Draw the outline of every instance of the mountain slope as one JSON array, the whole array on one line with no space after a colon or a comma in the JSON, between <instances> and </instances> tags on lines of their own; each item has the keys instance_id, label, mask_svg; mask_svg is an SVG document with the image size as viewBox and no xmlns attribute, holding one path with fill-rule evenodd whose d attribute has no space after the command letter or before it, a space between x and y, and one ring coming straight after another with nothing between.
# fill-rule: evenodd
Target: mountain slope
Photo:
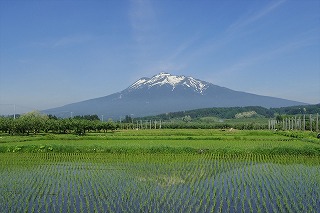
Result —
<instances>
[{"instance_id":1,"label":"mountain slope","mask_svg":"<svg viewBox=\"0 0 320 213\"><path fill-rule=\"evenodd\" d=\"M273 107L282 107L298 105L303 105L304 103L278 98L271 97L236 91L223 87L218 86L208 82L199 80L191 77L179 76L172 75L168 73L161 73L149 78L141 78L126 89L120 92L103 97L83 101L44 111L46 113L64 117L70 116L70 112L73 112L73 115L93 114L102 115L109 118L118 119L127 115L131 115L135 117L153 115L163 113L201 108L214 107L256 106L260 106L268 108Z\"/></svg>"}]
</instances>

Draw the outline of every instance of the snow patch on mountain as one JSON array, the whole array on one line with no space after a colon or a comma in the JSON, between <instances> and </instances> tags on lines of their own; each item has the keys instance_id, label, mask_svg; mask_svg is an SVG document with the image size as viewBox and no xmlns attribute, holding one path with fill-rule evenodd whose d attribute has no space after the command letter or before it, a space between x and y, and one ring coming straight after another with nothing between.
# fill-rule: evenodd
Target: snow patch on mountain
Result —
<instances>
[{"instance_id":1,"label":"snow patch on mountain","mask_svg":"<svg viewBox=\"0 0 320 213\"><path fill-rule=\"evenodd\" d=\"M147 78L143 77L145 78L142 78L137 81L130 86L129 89L137 89L143 85L143 84L149 80L151 79Z\"/></svg>"},{"instance_id":2,"label":"snow patch on mountain","mask_svg":"<svg viewBox=\"0 0 320 213\"><path fill-rule=\"evenodd\" d=\"M161 73L151 78L149 82L148 80L148 88L150 88L156 86L168 85L172 86L172 90L174 90L177 85L185 79L185 77L183 76L177 76L171 75L167 73Z\"/></svg>"},{"instance_id":3,"label":"snow patch on mountain","mask_svg":"<svg viewBox=\"0 0 320 213\"><path fill-rule=\"evenodd\" d=\"M187 85L191 85L191 87L192 87L198 92L202 94L204 90L205 91L208 88L209 84L205 82L192 78L194 77L189 77L188 80L189 81Z\"/></svg>"},{"instance_id":4,"label":"snow patch on mountain","mask_svg":"<svg viewBox=\"0 0 320 213\"><path fill-rule=\"evenodd\" d=\"M155 86L160 86L167 85L172 87L172 91L178 86L183 86L188 88L192 88L194 91L202 94L209 86L209 83L202 81L196 79L192 77L178 76L163 72L156 75L151 78L142 78L137 81L131 85L128 89L131 90L139 89L144 87L151 88Z\"/></svg>"}]
</instances>

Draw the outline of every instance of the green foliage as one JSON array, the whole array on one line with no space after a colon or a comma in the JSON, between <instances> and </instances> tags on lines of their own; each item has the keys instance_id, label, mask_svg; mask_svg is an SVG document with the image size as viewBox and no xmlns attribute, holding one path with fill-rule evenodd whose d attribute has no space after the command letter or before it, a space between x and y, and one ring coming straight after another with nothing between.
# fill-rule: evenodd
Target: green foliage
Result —
<instances>
[{"instance_id":1,"label":"green foliage","mask_svg":"<svg viewBox=\"0 0 320 213\"><path fill-rule=\"evenodd\" d=\"M231 107L209 108L199 109L184 111L167 113L154 116L149 116L141 118L136 118L139 120L162 120L166 121L167 120L180 119L186 116L190 116L193 119L201 118L206 117L216 117L222 119L230 119L234 118L238 114L250 112L254 112L257 117L262 117L271 118L277 115L288 115L309 114L313 114L320 113L320 104L315 105L295 106L288 107L276 108L267 109L267 108L257 106L239 107Z\"/></svg>"},{"instance_id":2,"label":"green foliage","mask_svg":"<svg viewBox=\"0 0 320 213\"><path fill-rule=\"evenodd\" d=\"M30 112L20 116L18 119L14 120L13 124L14 126L14 132L20 133L21 134L25 134L34 133L34 134L38 133L46 128L46 121L48 120L48 116L44 115L37 111L33 111L35 112Z\"/></svg>"},{"instance_id":3,"label":"green foliage","mask_svg":"<svg viewBox=\"0 0 320 213\"><path fill-rule=\"evenodd\" d=\"M74 119L88 120L91 121L99 121L100 120L98 116L99 115L82 115L84 116L77 115L79 116L75 116Z\"/></svg>"},{"instance_id":4,"label":"green foliage","mask_svg":"<svg viewBox=\"0 0 320 213\"><path fill-rule=\"evenodd\" d=\"M199 120L185 122L177 120L169 121L162 121L162 128L165 129L229 129L231 128L241 130L253 130L266 129L268 128L267 121L268 120L262 119L263 120L257 119L252 119L248 118L242 119L234 119L222 120L218 120L214 118L211 119L207 117L205 118L199 118Z\"/></svg>"},{"instance_id":5,"label":"green foliage","mask_svg":"<svg viewBox=\"0 0 320 213\"><path fill-rule=\"evenodd\" d=\"M47 132L65 134L69 133L73 133L79 135L83 135L91 131L100 131L102 130L106 132L108 130L114 131L117 127L115 123L111 119L107 122L101 122L97 116L98 115L77 116L73 119L69 118L62 119L51 115L44 115L39 112L32 112L20 116L19 118L15 119L8 117L0 117L0 131L11 134L19 134L23 135L36 134L42 132L49 133Z\"/></svg>"},{"instance_id":6,"label":"green foliage","mask_svg":"<svg viewBox=\"0 0 320 213\"><path fill-rule=\"evenodd\" d=\"M61 119L51 115L43 115L39 112L33 112L22 115L16 119L9 117L0 117L0 131L11 134L23 134L21 135L37 134L41 132L48 132L64 134L71 133L83 135L89 132L100 131L106 132L109 130L113 131L117 129L129 129L150 128L149 121L161 121L161 128L170 129L225 129L230 128L242 130L253 130L268 129L268 118L276 116L276 121L281 122L285 118L290 118L290 113L296 113L303 108L303 112L320 113L320 105L309 105L307 106L290 107L284 108L268 109L261 107L241 107L219 108L212 108L162 114L157 116L153 116L141 118L135 118L135 122L128 114L122 122L114 123L111 119L107 122L101 122L97 115L76 116L72 119L68 118ZM313 130L316 130L316 122L313 118ZM310 126L308 118L305 126ZM155 123L151 123L151 128L155 127ZM282 127L279 123L277 127L280 130ZM159 122L156 127L159 128Z\"/></svg>"},{"instance_id":7,"label":"green foliage","mask_svg":"<svg viewBox=\"0 0 320 213\"><path fill-rule=\"evenodd\" d=\"M159 129L155 130L133 130L117 131L105 133L88 133L82 137L72 134L48 134L25 136L1 136L0 141L0 152L32 152L78 152L85 153L90 152L113 153L175 153L183 153L196 154L201 152L216 154L244 154L251 153L271 155L278 154L305 155L313 155L320 156L320 144L315 136L304 133L297 133L295 134L282 132L260 131L250 131L228 130L224 131L218 130L204 130L200 129L194 130L186 130ZM17 151L16 147L20 148Z\"/></svg>"},{"instance_id":8,"label":"green foliage","mask_svg":"<svg viewBox=\"0 0 320 213\"><path fill-rule=\"evenodd\" d=\"M257 113L258 115L266 117L272 117L274 112L270 112L268 109L261 107L251 106L249 107L229 107L213 108L209 108L190 110L186 111L174 112L163 114L162 114L155 116L150 116L141 118L141 119L148 120L170 120L180 118L182 118L186 116L190 116L193 120L194 119L205 117L215 117L224 119L228 119L235 118L235 115L239 113L245 113L243 112L253 111ZM138 120L140 119L139 117Z\"/></svg>"},{"instance_id":9,"label":"green foliage","mask_svg":"<svg viewBox=\"0 0 320 213\"><path fill-rule=\"evenodd\" d=\"M132 123L133 121L132 117L128 115L126 115L124 120L121 122L126 123Z\"/></svg>"},{"instance_id":10,"label":"green foliage","mask_svg":"<svg viewBox=\"0 0 320 213\"><path fill-rule=\"evenodd\" d=\"M317 105L312 105L296 106L286 107L276 108L272 108L269 110L274 112L274 113L290 115L296 115L309 114L313 114L320 113L320 104L315 104Z\"/></svg>"}]
</instances>

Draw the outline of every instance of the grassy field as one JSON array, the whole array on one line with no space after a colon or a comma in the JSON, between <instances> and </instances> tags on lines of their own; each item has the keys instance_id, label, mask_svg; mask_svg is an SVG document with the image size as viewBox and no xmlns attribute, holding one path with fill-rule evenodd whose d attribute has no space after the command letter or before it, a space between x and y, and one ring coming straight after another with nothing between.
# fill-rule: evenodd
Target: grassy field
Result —
<instances>
[{"instance_id":1,"label":"grassy field","mask_svg":"<svg viewBox=\"0 0 320 213\"><path fill-rule=\"evenodd\" d=\"M291 154L320 155L320 140L316 138L316 133L304 132L278 132L266 131L210 130L197 130L126 130L107 133L90 133L84 136L80 136L69 134L42 134L27 136L18 136L0 135L0 152L63 152L68 153L77 152L88 153L92 152L109 153L199 153L197 152L239 154L243 153L272 154Z\"/></svg>"},{"instance_id":2,"label":"grassy field","mask_svg":"<svg viewBox=\"0 0 320 213\"><path fill-rule=\"evenodd\" d=\"M83 136L68 134L42 134L26 136L11 136L4 134L0 135L0 207L2 212L209 212L320 212L320 144L314 132L287 132L220 130L131 130L105 133L93 133Z\"/></svg>"}]
</instances>

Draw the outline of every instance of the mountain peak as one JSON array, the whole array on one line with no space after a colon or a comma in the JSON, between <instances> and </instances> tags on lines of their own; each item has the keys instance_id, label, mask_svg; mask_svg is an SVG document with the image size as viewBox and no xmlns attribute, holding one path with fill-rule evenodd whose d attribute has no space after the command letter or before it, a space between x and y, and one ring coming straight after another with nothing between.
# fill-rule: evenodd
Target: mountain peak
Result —
<instances>
[{"instance_id":1,"label":"mountain peak","mask_svg":"<svg viewBox=\"0 0 320 213\"><path fill-rule=\"evenodd\" d=\"M142 78L137 81L131 85L128 89L131 91L132 90L139 89L147 87L148 89L154 87L164 86L164 85L172 87L172 92L177 86L181 86L188 89L193 89L195 93L196 92L201 94L208 88L209 84L209 83L196 79L192 77L179 76L164 72L160 72L162 73L157 74L150 78Z\"/></svg>"},{"instance_id":2,"label":"mountain peak","mask_svg":"<svg viewBox=\"0 0 320 213\"><path fill-rule=\"evenodd\" d=\"M103 97L87 100L81 102L69 104L64 106L44 111L49 114L60 116L58 112L72 112L76 115L96 114L107 115L114 119L118 119L121 116L131 114L137 117L149 115L153 115L170 112L197 109L201 108L222 107L247 106L262 106L267 108L274 107L272 108L297 105L303 105L306 103L297 102L284 99L258 95L237 91L222 87L190 77L173 75L162 72L150 78L147 77L141 78L126 89L120 92Z\"/></svg>"}]
</instances>

